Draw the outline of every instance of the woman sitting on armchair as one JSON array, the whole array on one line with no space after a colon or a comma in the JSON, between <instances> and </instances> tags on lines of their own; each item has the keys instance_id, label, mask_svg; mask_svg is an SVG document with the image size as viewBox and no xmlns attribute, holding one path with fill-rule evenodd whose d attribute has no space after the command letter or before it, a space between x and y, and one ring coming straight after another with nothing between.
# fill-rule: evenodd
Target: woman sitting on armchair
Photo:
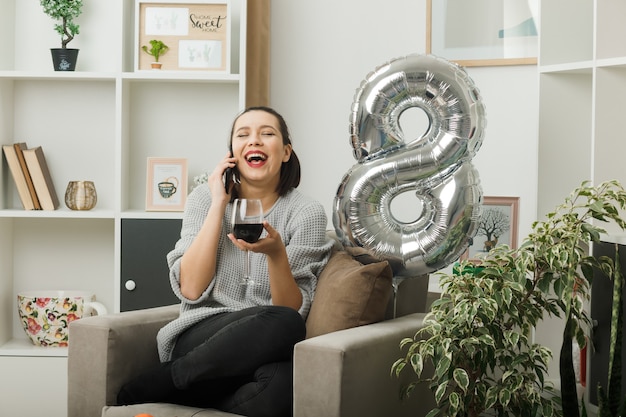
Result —
<instances>
[{"instance_id":1,"label":"woman sitting on armchair","mask_svg":"<svg viewBox=\"0 0 626 417\"><path fill-rule=\"evenodd\" d=\"M290 416L292 412L292 357L294 345L305 338L305 321L314 293L318 276L330 256L332 241L326 237L327 219L322 205L296 190L300 180L300 168L284 118L270 107L254 107L245 110L234 120L230 138L231 150L210 174L207 184L196 187L189 195L185 209L180 239L167 257L173 291L181 301L180 317L160 329L157 339L161 365L123 385L118 395L118 404L165 402L216 409L248 416ZM264 210L263 235L255 244L233 237L231 221L235 198L260 199ZM240 284L245 267L246 251L250 251L254 285ZM228 167L233 170L236 181L224 183L223 177Z\"/></svg>"}]
</instances>

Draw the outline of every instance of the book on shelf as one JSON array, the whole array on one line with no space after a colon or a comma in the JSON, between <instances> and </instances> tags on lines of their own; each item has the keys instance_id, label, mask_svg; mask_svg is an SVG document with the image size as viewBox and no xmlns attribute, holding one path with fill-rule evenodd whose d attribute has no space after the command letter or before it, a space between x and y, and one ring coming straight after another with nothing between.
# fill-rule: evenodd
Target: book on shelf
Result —
<instances>
[{"instance_id":1,"label":"book on shelf","mask_svg":"<svg viewBox=\"0 0 626 417\"><path fill-rule=\"evenodd\" d=\"M35 210L40 210L42 209L28 168L26 162L24 158L23 151L27 149L27 145L23 142L20 142L13 145L17 155L22 171L24 177L30 194L34 205Z\"/></svg>"},{"instance_id":2,"label":"book on shelf","mask_svg":"<svg viewBox=\"0 0 626 417\"><path fill-rule=\"evenodd\" d=\"M25 210L35 210L35 206L25 177L14 145L4 145L2 146L7 162L7 163L15 184L22 204Z\"/></svg>"},{"instance_id":3,"label":"book on shelf","mask_svg":"<svg viewBox=\"0 0 626 417\"><path fill-rule=\"evenodd\" d=\"M56 210L60 204L41 145L33 148L23 150L23 154L35 188L42 210Z\"/></svg>"}]
</instances>

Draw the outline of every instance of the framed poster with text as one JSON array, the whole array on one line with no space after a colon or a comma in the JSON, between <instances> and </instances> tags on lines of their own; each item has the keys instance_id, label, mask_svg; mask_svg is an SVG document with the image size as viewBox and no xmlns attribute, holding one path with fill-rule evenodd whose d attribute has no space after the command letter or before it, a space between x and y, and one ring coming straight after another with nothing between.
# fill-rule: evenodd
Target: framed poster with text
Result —
<instances>
[{"instance_id":1,"label":"framed poster with text","mask_svg":"<svg viewBox=\"0 0 626 417\"><path fill-rule=\"evenodd\" d=\"M150 70L154 57L145 51L144 47L150 51L152 40L163 42L169 48L158 58L164 71L199 71L230 72L230 8L227 0L211 3L195 1L163 0L154 0L148 1L136 0L136 31L135 70Z\"/></svg>"}]
</instances>

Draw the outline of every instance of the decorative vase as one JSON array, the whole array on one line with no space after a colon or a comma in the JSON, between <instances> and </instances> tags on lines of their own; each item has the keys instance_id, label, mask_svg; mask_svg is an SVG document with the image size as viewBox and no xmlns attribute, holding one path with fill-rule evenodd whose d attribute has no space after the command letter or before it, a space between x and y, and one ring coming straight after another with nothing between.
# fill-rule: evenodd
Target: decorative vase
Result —
<instances>
[{"instance_id":1,"label":"decorative vase","mask_svg":"<svg viewBox=\"0 0 626 417\"><path fill-rule=\"evenodd\" d=\"M69 339L69 326L71 322L92 315L103 315L108 313L105 306L95 300L95 295L89 292L60 290L58 291L46 290L44 291L28 291L17 294L17 304L20 321L24 330L34 345L45 347L67 347Z\"/></svg>"},{"instance_id":2,"label":"decorative vase","mask_svg":"<svg viewBox=\"0 0 626 417\"><path fill-rule=\"evenodd\" d=\"M74 71L76 66L79 49L61 48L52 48L51 51L54 69L56 71Z\"/></svg>"},{"instance_id":3,"label":"decorative vase","mask_svg":"<svg viewBox=\"0 0 626 417\"><path fill-rule=\"evenodd\" d=\"M94 183L91 181L70 181L68 184L65 195L65 200L66 206L72 210L90 210L95 207L97 200L97 195Z\"/></svg>"}]
</instances>

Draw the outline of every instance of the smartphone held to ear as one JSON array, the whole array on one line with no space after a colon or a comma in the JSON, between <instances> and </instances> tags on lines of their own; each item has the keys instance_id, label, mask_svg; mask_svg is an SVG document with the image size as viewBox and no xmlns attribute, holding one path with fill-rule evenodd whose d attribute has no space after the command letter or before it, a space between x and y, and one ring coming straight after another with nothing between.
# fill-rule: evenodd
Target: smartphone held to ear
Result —
<instances>
[{"instance_id":1,"label":"smartphone held to ear","mask_svg":"<svg viewBox=\"0 0 626 417\"><path fill-rule=\"evenodd\" d=\"M230 193L230 189L233 182L234 168L233 168L228 167L225 171L224 176L224 183L226 195Z\"/></svg>"},{"instance_id":2,"label":"smartphone held to ear","mask_svg":"<svg viewBox=\"0 0 626 417\"><path fill-rule=\"evenodd\" d=\"M230 167L225 170L224 175L224 182L225 190L226 194L229 194L233 182L237 182L238 180L235 176L235 172L236 168L234 167ZM229 150L230 150L230 156L234 155L233 154L232 145Z\"/></svg>"}]
</instances>

